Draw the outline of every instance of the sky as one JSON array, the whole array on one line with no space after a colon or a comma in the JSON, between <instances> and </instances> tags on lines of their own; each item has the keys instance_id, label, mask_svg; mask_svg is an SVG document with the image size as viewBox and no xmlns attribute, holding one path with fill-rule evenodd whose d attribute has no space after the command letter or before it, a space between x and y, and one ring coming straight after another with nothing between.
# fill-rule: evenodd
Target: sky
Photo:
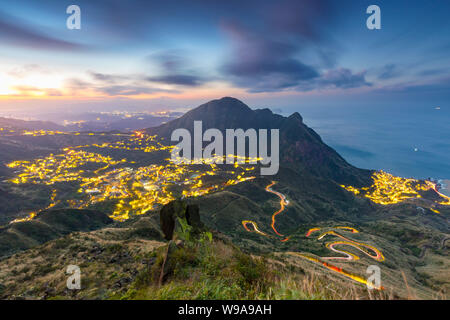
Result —
<instances>
[{"instance_id":1,"label":"sky","mask_svg":"<svg viewBox=\"0 0 450 320\"><path fill-rule=\"evenodd\" d=\"M18 0L0 4L0 113L46 112L50 110L136 110L189 108L215 98L235 96L253 107L291 108L297 106L315 106L376 108L394 105L411 106L444 106L450 99L450 2L446 0L421 1L339 0L214 0L121 1L117 0ZM81 10L81 30L69 30L66 26L67 6L77 4ZM369 30L366 26L367 6L377 4L381 10L381 30Z\"/></svg>"}]
</instances>

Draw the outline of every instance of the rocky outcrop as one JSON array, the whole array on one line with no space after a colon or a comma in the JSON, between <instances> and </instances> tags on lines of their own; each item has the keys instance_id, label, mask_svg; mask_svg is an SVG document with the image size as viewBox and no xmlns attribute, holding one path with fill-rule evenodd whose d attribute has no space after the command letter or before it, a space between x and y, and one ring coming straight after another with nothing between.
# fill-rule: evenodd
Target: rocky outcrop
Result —
<instances>
[{"instance_id":1,"label":"rocky outcrop","mask_svg":"<svg viewBox=\"0 0 450 320\"><path fill-rule=\"evenodd\" d=\"M188 204L184 201L180 200L174 200L162 207L160 211L160 220L161 228L164 234L165 240L180 239L179 234L183 232L181 223L185 223L192 228L190 232L194 236L199 233L203 230L204 226L200 219L199 210L198 205Z\"/></svg>"},{"instance_id":2,"label":"rocky outcrop","mask_svg":"<svg viewBox=\"0 0 450 320\"><path fill-rule=\"evenodd\" d=\"M161 228L164 234L164 238L169 241L161 269L159 280L159 286L163 283L167 277L174 269L175 265L172 257L174 252L179 248L183 247L184 245L183 241L188 240L192 241L204 231L206 231L205 227L200 219L199 209L198 205L192 204L188 204L184 201L180 200L174 200L162 207L160 211L160 220Z\"/></svg>"}]
</instances>

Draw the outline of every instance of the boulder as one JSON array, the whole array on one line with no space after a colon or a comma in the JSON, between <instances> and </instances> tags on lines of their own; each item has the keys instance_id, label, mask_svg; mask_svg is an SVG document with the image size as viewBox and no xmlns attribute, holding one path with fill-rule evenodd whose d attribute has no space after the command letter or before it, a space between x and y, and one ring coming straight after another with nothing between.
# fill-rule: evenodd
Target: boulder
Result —
<instances>
[{"instance_id":1,"label":"boulder","mask_svg":"<svg viewBox=\"0 0 450 320\"><path fill-rule=\"evenodd\" d=\"M160 211L160 220L161 228L164 234L164 239L169 240L175 239L177 238L176 234L180 231L181 226L178 219L184 220L188 225L192 227L191 233L195 236L195 235L200 233L204 228L204 226L200 219L199 209L198 205L190 204L189 206L185 201L179 200L174 200L162 207Z\"/></svg>"},{"instance_id":2,"label":"boulder","mask_svg":"<svg viewBox=\"0 0 450 320\"><path fill-rule=\"evenodd\" d=\"M186 203L180 200L174 200L167 204L162 207L160 211L160 220L161 228L164 234L164 238L167 240L172 240L175 227L176 219L185 217L186 207Z\"/></svg>"}]
</instances>

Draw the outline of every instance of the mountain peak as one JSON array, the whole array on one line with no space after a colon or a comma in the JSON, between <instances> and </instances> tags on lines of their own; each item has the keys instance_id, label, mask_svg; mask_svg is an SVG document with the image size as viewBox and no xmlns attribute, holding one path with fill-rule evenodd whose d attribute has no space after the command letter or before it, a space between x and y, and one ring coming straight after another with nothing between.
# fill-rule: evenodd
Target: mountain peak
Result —
<instances>
[{"instance_id":1,"label":"mountain peak","mask_svg":"<svg viewBox=\"0 0 450 320\"><path fill-rule=\"evenodd\" d=\"M303 123L303 117L296 111L287 118L273 113L268 109L262 109L252 110L240 100L230 97L224 97L220 99L210 101L188 112L181 117L155 128L150 128L146 130L151 135L155 134L161 137L170 138L173 131L179 128L185 128L192 134L195 121L202 121L203 130L214 128L224 132L228 129L279 129L280 145L280 162L282 166L290 167L299 172L305 170L320 177L331 179L342 184L362 185L358 182L369 178L369 174L348 164L337 152L325 144L317 133Z\"/></svg>"},{"instance_id":2,"label":"mountain peak","mask_svg":"<svg viewBox=\"0 0 450 320\"><path fill-rule=\"evenodd\" d=\"M235 103L244 104L242 101L236 98L228 96L224 96L226 97L222 97L222 98L210 101L211 102L215 101L231 103Z\"/></svg>"},{"instance_id":3,"label":"mountain peak","mask_svg":"<svg viewBox=\"0 0 450 320\"><path fill-rule=\"evenodd\" d=\"M295 119L301 121L299 122L303 122L303 118L302 117L298 112L294 112L293 114L288 117L288 119Z\"/></svg>"},{"instance_id":4,"label":"mountain peak","mask_svg":"<svg viewBox=\"0 0 450 320\"><path fill-rule=\"evenodd\" d=\"M193 111L197 111L202 110L202 111L214 109L221 109L221 111L234 111L247 112L247 113L252 110L244 103L238 99L231 97L223 97L223 98L212 100L192 110Z\"/></svg>"}]
</instances>

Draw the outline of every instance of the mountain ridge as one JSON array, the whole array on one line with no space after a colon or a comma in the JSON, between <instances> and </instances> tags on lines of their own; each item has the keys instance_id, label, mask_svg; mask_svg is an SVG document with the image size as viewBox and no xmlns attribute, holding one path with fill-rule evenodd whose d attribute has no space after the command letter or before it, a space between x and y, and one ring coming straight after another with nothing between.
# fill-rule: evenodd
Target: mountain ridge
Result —
<instances>
[{"instance_id":1,"label":"mountain ridge","mask_svg":"<svg viewBox=\"0 0 450 320\"><path fill-rule=\"evenodd\" d=\"M227 129L280 129L280 165L292 168L297 171L307 171L319 177L331 179L340 184L351 184L357 186L363 186L370 185L371 181L370 177L373 171L369 170L359 169L351 165L332 148L324 143L319 135L305 124L301 115L297 111L288 117L273 113L270 109L259 109L253 110L240 100L230 97L225 97L220 99L212 100L191 110L181 117L159 126L146 129L149 134L155 134L170 141L171 134L175 129L184 128L193 133L193 127L194 121L202 121L203 131L212 128L216 128L223 132Z\"/></svg>"}]
</instances>

